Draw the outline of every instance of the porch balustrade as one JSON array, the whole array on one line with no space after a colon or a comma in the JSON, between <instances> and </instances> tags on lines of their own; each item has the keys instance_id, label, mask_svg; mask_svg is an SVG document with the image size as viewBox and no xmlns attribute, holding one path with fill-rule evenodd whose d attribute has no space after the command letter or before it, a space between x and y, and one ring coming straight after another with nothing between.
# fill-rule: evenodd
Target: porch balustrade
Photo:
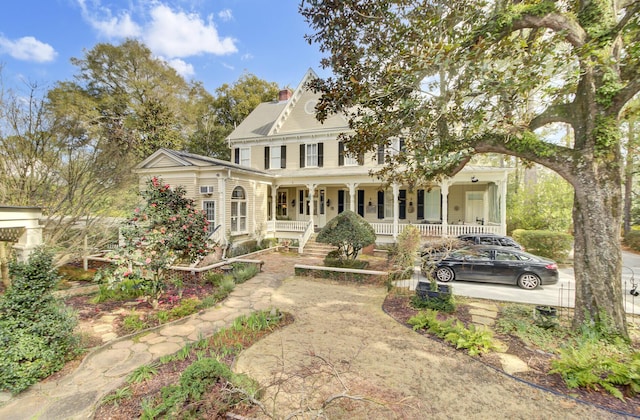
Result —
<instances>
[{"instance_id":1,"label":"porch balustrade","mask_svg":"<svg viewBox=\"0 0 640 420\"><path fill-rule=\"evenodd\" d=\"M446 232L443 232L443 225L439 224L411 224L420 231L422 237L433 237L448 236L452 237L472 233L486 233L501 234L501 230L499 225L479 225L475 224L455 225L446 225ZM309 221L269 221L266 228L271 232L281 232L298 232L302 233L307 230ZM377 236L380 237L393 237L394 233L394 227L392 223L371 223ZM408 224L398 224L398 233L402 231Z\"/></svg>"}]
</instances>

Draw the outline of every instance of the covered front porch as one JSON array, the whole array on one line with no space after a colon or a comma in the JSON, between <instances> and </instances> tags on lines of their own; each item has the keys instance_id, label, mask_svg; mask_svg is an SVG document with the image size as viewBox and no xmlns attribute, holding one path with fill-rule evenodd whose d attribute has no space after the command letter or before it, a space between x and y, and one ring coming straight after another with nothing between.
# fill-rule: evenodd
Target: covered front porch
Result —
<instances>
[{"instance_id":1,"label":"covered front porch","mask_svg":"<svg viewBox=\"0 0 640 420\"><path fill-rule=\"evenodd\" d=\"M506 208L507 174L504 169L487 170L483 168L434 183L414 186L375 183L369 177L355 178L340 182L335 176L315 177L303 183L299 179L272 184L268 202L268 220L265 233L269 237L295 239L304 244L313 232L321 228L331 219L347 209L360 215L372 225L376 233L378 244L393 243L406 226L412 225L418 228L423 238L436 237L452 237L469 233L485 233L506 234Z\"/></svg>"}]
</instances>

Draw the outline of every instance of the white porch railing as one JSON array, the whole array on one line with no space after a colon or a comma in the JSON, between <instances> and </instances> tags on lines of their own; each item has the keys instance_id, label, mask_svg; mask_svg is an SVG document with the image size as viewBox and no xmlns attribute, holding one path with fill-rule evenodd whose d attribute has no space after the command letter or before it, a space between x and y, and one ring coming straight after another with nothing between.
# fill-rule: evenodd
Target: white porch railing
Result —
<instances>
[{"instance_id":1,"label":"white porch railing","mask_svg":"<svg viewBox=\"0 0 640 420\"><path fill-rule=\"evenodd\" d=\"M446 236L455 237L463 234L476 233L485 233L502 234L501 229L499 225L477 225L473 224L459 225L447 225L446 232L443 232L443 225L439 224L413 224L420 232L422 237L437 237ZM267 226L268 232L274 232L276 236L280 232L299 232L303 234L300 237L300 250L302 249L313 232L313 227L309 221L268 221ZM371 223L377 236L388 239L394 235L393 223ZM404 223L398 225L398 235L409 224Z\"/></svg>"},{"instance_id":2,"label":"white porch railing","mask_svg":"<svg viewBox=\"0 0 640 420\"><path fill-rule=\"evenodd\" d=\"M267 231L284 232L303 232L307 229L308 221L267 221Z\"/></svg>"},{"instance_id":3,"label":"white porch railing","mask_svg":"<svg viewBox=\"0 0 640 420\"><path fill-rule=\"evenodd\" d=\"M308 223L303 235L301 235L299 242L298 252L302 255L304 247L313 233L314 231L314 227L312 222L306 222Z\"/></svg>"}]
</instances>

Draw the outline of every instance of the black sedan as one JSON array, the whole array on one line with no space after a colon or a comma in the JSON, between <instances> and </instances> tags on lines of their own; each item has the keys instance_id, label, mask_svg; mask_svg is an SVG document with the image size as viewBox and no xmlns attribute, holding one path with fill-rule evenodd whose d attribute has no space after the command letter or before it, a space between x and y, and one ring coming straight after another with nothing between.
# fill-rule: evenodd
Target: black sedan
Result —
<instances>
[{"instance_id":1,"label":"black sedan","mask_svg":"<svg viewBox=\"0 0 640 420\"><path fill-rule=\"evenodd\" d=\"M422 271L425 276L429 275L434 277L441 282L459 280L511 284L515 284L524 289L534 289L541 285L556 284L559 276L557 264L553 261L512 248L497 246L471 246L453 251L438 258L424 258L422 265Z\"/></svg>"}]
</instances>

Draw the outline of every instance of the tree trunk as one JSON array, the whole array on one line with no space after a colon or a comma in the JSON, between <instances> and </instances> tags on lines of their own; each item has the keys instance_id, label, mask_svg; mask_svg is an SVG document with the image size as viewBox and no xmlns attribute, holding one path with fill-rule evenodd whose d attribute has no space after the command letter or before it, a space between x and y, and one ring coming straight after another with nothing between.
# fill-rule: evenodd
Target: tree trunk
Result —
<instances>
[{"instance_id":1,"label":"tree trunk","mask_svg":"<svg viewBox=\"0 0 640 420\"><path fill-rule=\"evenodd\" d=\"M635 118L631 118L628 122L628 128L627 149L624 173L624 209L623 213L624 227L623 232L625 237L631 230L632 221L631 218L631 213L633 193L634 158L636 155L636 151L635 122Z\"/></svg>"},{"instance_id":2,"label":"tree trunk","mask_svg":"<svg viewBox=\"0 0 640 420\"><path fill-rule=\"evenodd\" d=\"M574 235L574 266L576 285L574 329L579 328L584 322L607 323L625 337L628 337L625 312L623 302L621 277L622 265L622 257L620 245L620 235L622 204L622 195L620 179L620 170L613 167L605 168L601 167L596 170L584 169L576 181L573 213L575 230Z\"/></svg>"}]
</instances>

